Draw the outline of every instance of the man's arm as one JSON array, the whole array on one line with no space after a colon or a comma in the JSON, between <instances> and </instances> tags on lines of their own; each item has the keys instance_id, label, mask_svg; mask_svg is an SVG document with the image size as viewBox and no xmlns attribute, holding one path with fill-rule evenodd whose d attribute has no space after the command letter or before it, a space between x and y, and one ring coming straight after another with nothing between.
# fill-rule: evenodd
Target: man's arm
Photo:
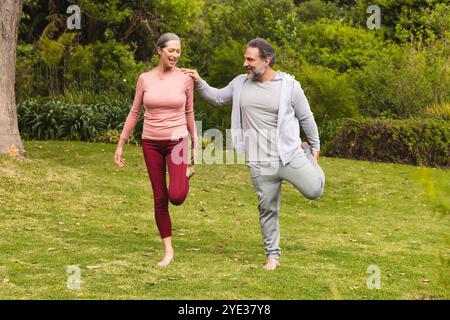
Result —
<instances>
[{"instance_id":1,"label":"man's arm","mask_svg":"<svg viewBox=\"0 0 450 320\"><path fill-rule=\"evenodd\" d=\"M300 85L298 81L294 81L293 96L293 108L302 128L307 136L308 142L311 146L313 151L313 155L317 158L320 151L320 141L318 128L309 104L303 90Z\"/></svg>"},{"instance_id":2,"label":"man's arm","mask_svg":"<svg viewBox=\"0 0 450 320\"><path fill-rule=\"evenodd\" d=\"M206 81L202 79L196 70L192 69L182 68L183 73L184 72L193 78L202 97L215 105L219 105L224 104L232 100L233 93L232 82L231 82L225 87L221 89L214 88L208 85Z\"/></svg>"}]
</instances>

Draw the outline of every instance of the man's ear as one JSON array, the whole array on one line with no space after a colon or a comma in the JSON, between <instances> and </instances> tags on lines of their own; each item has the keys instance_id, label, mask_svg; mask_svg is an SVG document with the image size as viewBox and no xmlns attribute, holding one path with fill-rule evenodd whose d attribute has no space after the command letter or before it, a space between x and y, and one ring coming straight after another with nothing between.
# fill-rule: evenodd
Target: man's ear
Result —
<instances>
[{"instance_id":1,"label":"man's ear","mask_svg":"<svg viewBox=\"0 0 450 320\"><path fill-rule=\"evenodd\" d=\"M265 57L264 62L267 68L270 64L270 58L266 58Z\"/></svg>"}]
</instances>

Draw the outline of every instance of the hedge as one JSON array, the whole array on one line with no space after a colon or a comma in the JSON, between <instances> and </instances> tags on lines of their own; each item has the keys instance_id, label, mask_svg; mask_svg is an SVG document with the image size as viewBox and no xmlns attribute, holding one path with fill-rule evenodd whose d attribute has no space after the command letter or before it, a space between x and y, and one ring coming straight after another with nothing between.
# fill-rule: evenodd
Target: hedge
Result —
<instances>
[{"instance_id":1,"label":"hedge","mask_svg":"<svg viewBox=\"0 0 450 320\"><path fill-rule=\"evenodd\" d=\"M51 100L30 99L19 104L17 108L19 128L21 136L25 139L32 140L73 140L86 141L109 142L116 143L123 127L124 122L130 109L130 104L117 100L93 104L83 104ZM139 121L130 138L130 142L140 141L142 129L142 121Z\"/></svg>"},{"instance_id":2,"label":"hedge","mask_svg":"<svg viewBox=\"0 0 450 320\"><path fill-rule=\"evenodd\" d=\"M418 119L414 118L403 120L359 118L350 118L330 121L321 126L320 130L322 146L322 154L327 156L348 158L373 161L380 161L429 166L450 167L449 155L450 121L433 118ZM92 104L83 104L51 100L30 99L18 105L18 119L21 136L26 139L49 140L73 140L117 143L125 120L130 108L129 103L118 99ZM142 130L142 119L138 123L130 138L130 143L139 143Z\"/></svg>"},{"instance_id":3,"label":"hedge","mask_svg":"<svg viewBox=\"0 0 450 320\"><path fill-rule=\"evenodd\" d=\"M349 158L364 160L390 162L426 166L449 167L450 121L435 119L420 119L414 118L402 120L394 120L358 118L354 119L343 119L334 133L332 138L326 145L326 156Z\"/></svg>"}]
</instances>

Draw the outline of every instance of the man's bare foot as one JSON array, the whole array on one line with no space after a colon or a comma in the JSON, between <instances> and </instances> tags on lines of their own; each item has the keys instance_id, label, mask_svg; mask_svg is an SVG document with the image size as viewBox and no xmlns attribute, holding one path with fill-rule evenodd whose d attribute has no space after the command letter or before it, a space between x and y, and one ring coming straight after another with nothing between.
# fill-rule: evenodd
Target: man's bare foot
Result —
<instances>
[{"instance_id":1,"label":"man's bare foot","mask_svg":"<svg viewBox=\"0 0 450 320\"><path fill-rule=\"evenodd\" d=\"M160 267L166 267L171 263L173 262L173 254L166 254L162 260L157 264Z\"/></svg>"},{"instance_id":2,"label":"man's bare foot","mask_svg":"<svg viewBox=\"0 0 450 320\"><path fill-rule=\"evenodd\" d=\"M262 267L266 270L274 270L279 266L280 266L279 260L274 258L268 258L265 265Z\"/></svg>"}]
</instances>

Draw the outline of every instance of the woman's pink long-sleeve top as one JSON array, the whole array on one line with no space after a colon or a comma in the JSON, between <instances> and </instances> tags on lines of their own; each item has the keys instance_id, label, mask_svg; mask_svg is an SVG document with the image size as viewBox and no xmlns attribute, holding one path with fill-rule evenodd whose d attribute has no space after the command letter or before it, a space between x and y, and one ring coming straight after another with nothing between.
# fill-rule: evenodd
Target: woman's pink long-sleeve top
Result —
<instances>
[{"instance_id":1,"label":"woman's pink long-sleeve top","mask_svg":"<svg viewBox=\"0 0 450 320\"><path fill-rule=\"evenodd\" d=\"M144 122L142 135L142 139L159 140L175 140L186 136L190 134L192 139L197 139L193 108L193 97L194 83L192 78L184 73L178 68L174 67L171 71L165 72L162 79L159 78L158 73L155 69L141 74L138 79L135 94L134 101L123 128L120 138L124 140L128 139L140 116L141 108L144 104Z\"/></svg>"}]
</instances>

